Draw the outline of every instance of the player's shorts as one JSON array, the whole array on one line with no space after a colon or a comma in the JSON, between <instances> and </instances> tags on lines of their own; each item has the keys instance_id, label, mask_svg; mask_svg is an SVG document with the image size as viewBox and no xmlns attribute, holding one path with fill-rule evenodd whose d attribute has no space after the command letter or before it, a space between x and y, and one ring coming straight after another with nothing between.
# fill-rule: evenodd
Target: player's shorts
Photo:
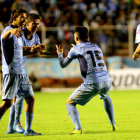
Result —
<instances>
[{"instance_id":1,"label":"player's shorts","mask_svg":"<svg viewBox=\"0 0 140 140\"><path fill-rule=\"evenodd\" d=\"M99 94L99 98L102 99L106 98L106 95L107 97L109 91L110 91L112 84L112 82L110 81L104 81L104 82L89 84L84 84L84 83L79 86L71 95L69 98L77 104L84 105L95 96L98 94Z\"/></svg>"},{"instance_id":2,"label":"player's shorts","mask_svg":"<svg viewBox=\"0 0 140 140\"><path fill-rule=\"evenodd\" d=\"M8 99L14 99L15 95L17 96L21 96L19 97L23 96L23 98L28 98L34 95L33 90L28 77L27 74L4 74L3 77L2 95L2 98L3 100Z\"/></svg>"}]
</instances>

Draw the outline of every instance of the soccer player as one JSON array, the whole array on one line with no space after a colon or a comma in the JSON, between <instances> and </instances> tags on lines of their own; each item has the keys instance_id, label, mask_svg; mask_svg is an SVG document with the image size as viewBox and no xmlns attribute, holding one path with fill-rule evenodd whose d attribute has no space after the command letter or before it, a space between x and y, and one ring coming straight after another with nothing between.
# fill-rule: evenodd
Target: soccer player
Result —
<instances>
[{"instance_id":1,"label":"soccer player","mask_svg":"<svg viewBox=\"0 0 140 140\"><path fill-rule=\"evenodd\" d=\"M29 47L35 45L40 45L45 48L45 45L40 44L40 40L37 34L36 33L37 30L39 26L40 20L40 19L39 15L33 14L29 14L27 19L26 26L23 30L23 34L22 38L24 43L24 46ZM20 122L20 118L22 111L24 98L17 95L16 97L16 101L15 104L12 105L10 113L10 117L8 127L7 134L12 134L8 132L13 128L19 133L24 133L24 130ZM46 56L46 53L41 48L40 52L41 54L45 54ZM25 62L26 58L26 56L24 56L24 58L23 62ZM15 120L15 125L14 123Z\"/></svg>"},{"instance_id":2,"label":"soccer player","mask_svg":"<svg viewBox=\"0 0 140 140\"><path fill-rule=\"evenodd\" d=\"M137 27L136 31L135 44L137 44L137 47L134 53L133 54L133 59L136 61L140 54L140 23Z\"/></svg>"},{"instance_id":3,"label":"soccer player","mask_svg":"<svg viewBox=\"0 0 140 140\"><path fill-rule=\"evenodd\" d=\"M22 9L16 9L18 10L13 10L11 14L10 21L11 25L11 29L6 31L5 32L4 34L5 38L8 38L9 35L12 34L16 36L21 35L23 34L20 29L19 29L15 27L20 27L22 30L25 26L25 24L27 16L28 15L26 11ZM23 100L24 102L23 98L14 98L14 100L10 109L10 113L9 120L8 128L6 133L9 134L17 133L18 130L19 134L20 133L24 132L24 130L21 124L20 123L17 125L16 126L17 131L15 131L15 129L13 129L15 117L16 116L16 120L17 119L21 117L17 117L21 115L21 113L23 105ZM19 114L17 115L15 115L15 114L16 111L16 114ZM17 31L18 29L18 33ZM16 108L15 106L16 104Z\"/></svg>"},{"instance_id":4,"label":"soccer player","mask_svg":"<svg viewBox=\"0 0 140 140\"><path fill-rule=\"evenodd\" d=\"M2 67L3 77L2 96L3 102L1 106L0 107L0 119L1 119L5 112L12 104L13 98L14 98L16 93L18 94L16 95L22 96L24 97L26 102L25 115L25 131L24 135L33 135L31 136L37 135L41 135L41 133L34 132L31 128L33 118L34 98L34 94L28 77L26 73L25 73L23 61L23 54L31 54L35 52L40 50L41 48L39 45L31 47L23 47L23 42L21 36L22 36L22 32L20 27L22 27L22 24L25 25L26 15L24 10L19 9L14 11L11 18L12 20L11 24L4 29L1 36L1 40L2 60ZM12 128L11 132L14 131ZM14 24L17 23L18 21L18 24Z\"/></svg>"},{"instance_id":5,"label":"soccer player","mask_svg":"<svg viewBox=\"0 0 140 140\"><path fill-rule=\"evenodd\" d=\"M37 29L38 30L40 22L40 16L36 14L32 13L30 15L29 13L27 20L25 29L23 30L22 41L24 46L29 47L36 45L40 46L41 48L43 47L43 49L40 50L40 51L42 54L44 49L45 49L45 45L41 44L40 45L40 40L37 34L36 33ZM17 100L18 98L18 104L17 102L15 107L19 108L18 109L16 113L15 111L15 123L15 128L18 133L23 133L24 131L23 127L21 126L20 119L21 111L22 113L23 99L21 95L20 97L17 93L16 98ZM26 58L26 56L24 56L23 64L25 62ZM10 120L13 120L14 118L12 119ZM31 54L30 52L29 55ZM26 128L25 129L26 131ZM26 135L26 132L25 133Z\"/></svg>"},{"instance_id":6,"label":"soccer player","mask_svg":"<svg viewBox=\"0 0 140 140\"><path fill-rule=\"evenodd\" d=\"M76 129L72 131L72 134L81 134L82 132L82 127L81 125L78 111L76 107L77 104L82 105L84 105L96 95L99 94L100 98L103 99L105 109L110 121L110 123L114 132L116 129L114 117L114 113L113 106L110 96L108 94L112 85L112 83L105 65L103 58L103 54L101 50L98 45L95 44L88 41L88 31L86 27L80 26L75 28L74 35L74 39L76 43L76 46L73 45L73 47L69 52L66 58L63 58L63 50L60 46L56 45L57 52L60 64L62 68L66 67L72 60L77 58L79 60L81 72L82 77L84 82L73 92L66 102L67 111L70 118L74 124L75 128Z\"/></svg>"}]
</instances>

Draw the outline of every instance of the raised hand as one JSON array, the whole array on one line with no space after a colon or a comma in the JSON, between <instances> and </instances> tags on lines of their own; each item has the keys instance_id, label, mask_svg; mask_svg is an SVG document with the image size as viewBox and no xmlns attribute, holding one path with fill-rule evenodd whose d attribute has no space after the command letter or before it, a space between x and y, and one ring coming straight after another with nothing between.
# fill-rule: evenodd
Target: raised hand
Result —
<instances>
[{"instance_id":1,"label":"raised hand","mask_svg":"<svg viewBox=\"0 0 140 140\"><path fill-rule=\"evenodd\" d=\"M63 49L62 46L58 45L56 45L56 50L57 54L62 53L63 53Z\"/></svg>"}]
</instances>

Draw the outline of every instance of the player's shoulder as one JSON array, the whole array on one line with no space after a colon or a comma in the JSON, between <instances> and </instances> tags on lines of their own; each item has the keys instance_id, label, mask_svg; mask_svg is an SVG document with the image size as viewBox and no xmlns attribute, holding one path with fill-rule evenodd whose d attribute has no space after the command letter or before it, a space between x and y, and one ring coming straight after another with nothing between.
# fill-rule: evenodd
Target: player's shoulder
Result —
<instances>
[{"instance_id":1,"label":"player's shoulder","mask_svg":"<svg viewBox=\"0 0 140 140\"><path fill-rule=\"evenodd\" d=\"M10 26L6 26L3 30L1 36L2 38L6 31L7 31L13 28Z\"/></svg>"},{"instance_id":2,"label":"player's shoulder","mask_svg":"<svg viewBox=\"0 0 140 140\"><path fill-rule=\"evenodd\" d=\"M9 25L10 26L6 26L3 31L4 32L5 32L10 29L11 29L13 28Z\"/></svg>"},{"instance_id":3,"label":"player's shoulder","mask_svg":"<svg viewBox=\"0 0 140 140\"><path fill-rule=\"evenodd\" d=\"M9 25L7 26L6 26L4 30L9 29L13 29L13 27Z\"/></svg>"}]
</instances>

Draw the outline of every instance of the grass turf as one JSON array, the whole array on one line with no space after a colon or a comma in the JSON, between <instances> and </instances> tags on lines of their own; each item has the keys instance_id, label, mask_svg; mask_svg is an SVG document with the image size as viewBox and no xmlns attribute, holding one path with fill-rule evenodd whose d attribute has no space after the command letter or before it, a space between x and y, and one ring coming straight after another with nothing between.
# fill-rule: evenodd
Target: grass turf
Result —
<instances>
[{"instance_id":1,"label":"grass turf","mask_svg":"<svg viewBox=\"0 0 140 140\"><path fill-rule=\"evenodd\" d=\"M92 99L88 104L82 107L78 105L77 107L79 111L80 115L81 122L83 129L83 135L68 135L73 129L74 127L72 123L67 114L65 103L66 99L68 98L71 93L70 92L62 93L35 93L36 102L35 100L34 118L32 128L34 130L42 133L42 136L36 136L32 137L32 136L26 137L21 134L16 134L6 135L7 128L9 116L9 112L8 110L0 122L0 140L21 140L25 139L40 140L140 140L140 91L136 90L120 91L115 90L110 92L111 97L113 102L115 113L115 117L117 125L118 130L114 133L111 129L108 118L104 110L103 103L97 96ZM21 120L23 127L25 123L24 113L22 113ZM2 102L0 100L0 105Z\"/></svg>"}]
</instances>

